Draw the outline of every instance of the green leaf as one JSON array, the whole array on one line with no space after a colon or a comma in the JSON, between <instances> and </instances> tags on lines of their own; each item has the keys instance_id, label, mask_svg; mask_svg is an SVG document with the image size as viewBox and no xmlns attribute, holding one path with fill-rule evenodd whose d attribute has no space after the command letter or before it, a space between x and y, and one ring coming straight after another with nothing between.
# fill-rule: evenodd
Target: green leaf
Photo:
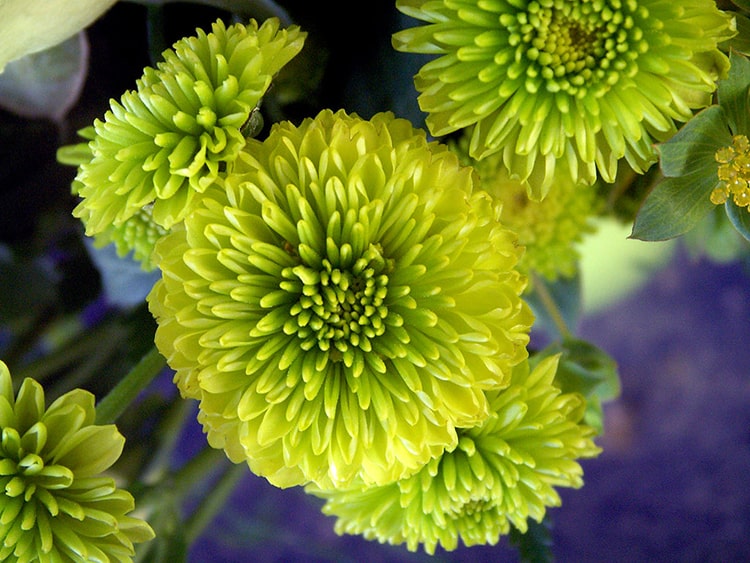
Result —
<instances>
[{"instance_id":1,"label":"green leaf","mask_svg":"<svg viewBox=\"0 0 750 563\"><path fill-rule=\"evenodd\" d=\"M750 55L750 19L746 16L735 12L734 16L736 21L737 35L730 40L727 45L732 50L746 55ZM744 3L750 4L750 0ZM750 6L747 10L750 11Z\"/></svg>"},{"instance_id":2,"label":"green leaf","mask_svg":"<svg viewBox=\"0 0 750 563\"><path fill-rule=\"evenodd\" d=\"M540 352L538 359L559 353L561 356L555 380L563 392L577 392L583 394L586 398L595 397L603 401L615 399L620 393L620 383L617 362L605 352L590 342L575 338L568 338L550 345Z\"/></svg>"},{"instance_id":3,"label":"green leaf","mask_svg":"<svg viewBox=\"0 0 750 563\"><path fill-rule=\"evenodd\" d=\"M561 324L565 327L574 327L578 321L581 309L581 284L580 275L569 278L561 278L553 283L549 283L538 277L534 277L532 291L525 298L535 315L534 330L540 330L555 337L560 334Z\"/></svg>"},{"instance_id":4,"label":"green leaf","mask_svg":"<svg viewBox=\"0 0 750 563\"><path fill-rule=\"evenodd\" d=\"M745 11L746 11L750 12L750 0L731 0L734 5Z\"/></svg>"},{"instance_id":5,"label":"green leaf","mask_svg":"<svg viewBox=\"0 0 750 563\"><path fill-rule=\"evenodd\" d=\"M619 396L621 388L617 363L613 358L592 343L574 338L568 338L552 344L543 350L534 358L534 362L554 354L561 354L555 381L564 393L581 393L587 400L584 422L593 427L600 433L603 431L603 421L602 402L612 400Z\"/></svg>"},{"instance_id":6,"label":"green leaf","mask_svg":"<svg viewBox=\"0 0 750 563\"><path fill-rule=\"evenodd\" d=\"M716 206L699 224L696 228L685 234L683 241L687 250L691 257L706 257L715 262L725 264L739 260L744 255L750 251L750 247L745 239L732 224L724 207Z\"/></svg>"},{"instance_id":7,"label":"green leaf","mask_svg":"<svg viewBox=\"0 0 750 563\"><path fill-rule=\"evenodd\" d=\"M739 207L730 199L726 201L725 206L726 213L733 226L744 238L750 241L750 210L745 207Z\"/></svg>"},{"instance_id":8,"label":"green leaf","mask_svg":"<svg viewBox=\"0 0 750 563\"><path fill-rule=\"evenodd\" d=\"M731 137L726 116L721 106L713 105L701 111L691 119L667 142L657 146L660 156L660 167L665 177L676 177L698 172L715 176L716 172L715 153L719 148L731 145Z\"/></svg>"},{"instance_id":9,"label":"green leaf","mask_svg":"<svg viewBox=\"0 0 750 563\"><path fill-rule=\"evenodd\" d=\"M159 510L148 519L157 536L148 543L138 545L134 563L182 563L187 561L189 545L185 533L186 529L181 515L174 504L174 500L167 496L159 506Z\"/></svg>"},{"instance_id":10,"label":"green leaf","mask_svg":"<svg viewBox=\"0 0 750 563\"><path fill-rule=\"evenodd\" d=\"M697 225L713 208L709 195L719 181L714 170L714 176L709 176L700 170L687 175L675 178L665 178L650 192L636 217L630 238L646 241L659 241L671 239L683 234Z\"/></svg>"},{"instance_id":11,"label":"green leaf","mask_svg":"<svg viewBox=\"0 0 750 563\"><path fill-rule=\"evenodd\" d=\"M554 559L552 548L551 526L548 515L539 523L529 519L528 524L528 529L524 534L516 528L512 526L509 535L509 541L511 545L517 548L521 563L551 563Z\"/></svg>"},{"instance_id":12,"label":"green leaf","mask_svg":"<svg viewBox=\"0 0 750 563\"><path fill-rule=\"evenodd\" d=\"M734 134L750 134L750 120L748 98L750 86L750 59L732 50L730 54L730 69L728 77L718 82L718 100L731 129ZM730 144L725 142L720 146L726 146Z\"/></svg>"}]
</instances>

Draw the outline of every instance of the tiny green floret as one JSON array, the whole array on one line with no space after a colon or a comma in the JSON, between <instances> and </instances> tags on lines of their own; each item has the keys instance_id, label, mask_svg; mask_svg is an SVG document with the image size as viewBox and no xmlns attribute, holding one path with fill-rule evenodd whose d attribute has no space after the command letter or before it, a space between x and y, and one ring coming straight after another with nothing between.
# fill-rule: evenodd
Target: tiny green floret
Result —
<instances>
[{"instance_id":1,"label":"tiny green floret","mask_svg":"<svg viewBox=\"0 0 750 563\"><path fill-rule=\"evenodd\" d=\"M731 197L733 202L739 207L750 207L750 142L746 135L734 135L732 146L719 148L714 156L719 166L717 172L720 183L710 194L711 202L717 205L724 204Z\"/></svg>"}]
</instances>

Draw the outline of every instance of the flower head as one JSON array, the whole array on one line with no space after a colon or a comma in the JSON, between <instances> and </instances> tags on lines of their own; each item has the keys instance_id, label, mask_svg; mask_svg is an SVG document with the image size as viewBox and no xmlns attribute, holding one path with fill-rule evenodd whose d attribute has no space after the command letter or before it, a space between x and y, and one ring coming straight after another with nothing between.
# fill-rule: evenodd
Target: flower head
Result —
<instances>
[{"instance_id":1,"label":"flower head","mask_svg":"<svg viewBox=\"0 0 750 563\"><path fill-rule=\"evenodd\" d=\"M553 282L559 276L570 277L575 274L579 257L577 245L586 234L594 231L591 221L597 211L597 190L587 186L577 186L562 167L558 167L554 182L546 198L540 201L529 199L526 184L511 177L504 165L500 154L495 154L478 161L468 156L468 137L464 136L450 146L459 156L462 163L473 166L480 178L482 188L494 198L501 210L500 221L518 235L519 244L526 248L517 268L524 274L536 273Z\"/></svg>"},{"instance_id":2,"label":"flower head","mask_svg":"<svg viewBox=\"0 0 750 563\"><path fill-rule=\"evenodd\" d=\"M530 373L527 361L515 368L510 388L490 393L491 415L485 423L474 428L460 429L457 446L430 461L416 474L398 482L379 487L354 487L339 490L308 487L307 491L326 500L323 512L338 517L335 526L336 533L363 534L365 538L393 544L406 543L408 549L415 551L421 543L428 553L433 554L438 544L447 550L456 549L459 539L467 546L497 543L501 535L508 533L510 523L522 532L526 532L528 517L541 522L547 506L558 506L561 502L555 487L581 487L583 470L576 459L596 456L600 450L593 442L594 429L580 423L586 403L580 395L560 392L554 383L559 355L542 360Z\"/></svg>"},{"instance_id":3,"label":"flower head","mask_svg":"<svg viewBox=\"0 0 750 563\"><path fill-rule=\"evenodd\" d=\"M525 358L532 314L520 297L526 282L515 269L519 253L514 235L497 222L488 195L475 191L473 173L444 145L427 142L425 134L390 114L378 114L370 120L327 110L297 126L285 122L275 125L264 143L252 139L219 189L206 193L184 224L156 244L157 263L164 274L148 298L157 322L156 344L176 371L176 381L183 394L200 400L200 417L213 447L223 447L233 461L247 460L252 470L280 486L312 482L339 487L359 477L367 484L382 484L411 474L457 439L454 427L476 425L488 415L485 390L507 386L511 368Z\"/></svg>"},{"instance_id":4,"label":"flower head","mask_svg":"<svg viewBox=\"0 0 750 563\"><path fill-rule=\"evenodd\" d=\"M213 183L221 171L238 155L245 143L243 129L268 88L273 77L302 47L305 35L295 26L280 31L278 20L271 18L260 26L252 19L249 24L225 27L220 20L213 24L211 33L197 32L197 36L182 39L163 54L165 60L156 69L146 68L135 90L126 92L119 102L113 100L103 120L96 120L94 124L96 135L90 145L93 153L91 161L81 165L77 179L81 183L78 193L83 199L73 212L84 221L88 235L101 233L112 225L119 226L148 206L154 223L168 230L188 213L195 197Z\"/></svg>"},{"instance_id":5,"label":"flower head","mask_svg":"<svg viewBox=\"0 0 750 563\"><path fill-rule=\"evenodd\" d=\"M716 9L714 0L536 0L531 2L458 0L397 0L397 7L404 13L428 24L395 33L394 45L398 50L438 55L422 67L415 78L421 108L428 113L427 124L433 134L440 136L462 128L472 128L471 153L477 160L499 151L512 174L524 181L533 177L536 196L544 196L561 158L569 164L574 180L593 184L598 172L607 183L614 180L618 160L623 156L635 171L643 171L657 159L652 143L665 140L676 132L675 122L687 122L693 109L708 105L717 78L727 70L727 57L716 48L718 43L734 35L733 19Z\"/></svg>"},{"instance_id":6,"label":"flower head","mask_svg":"<svg viewBox=\"0 0 750 563\"><path fill-rule=\"evenodd\" d=\"M168 231L154 222L152 215L152 207L146 206L119 225L111 224L103 230L93 235L94 244L98 249L112 243L119 257L130 255L146 271L154 270L155 266L151 259L156 241ZM57 160L64 164L76 166L91 162L93 155L89 142L63 146L57 150ZM85 139L93 140L96 135L93 126L81 130L77 133ZM74 179L71 188L74 195L78 194L83 186L79 179Z\"/></svg>"},{"instance_id":7,"label":"flower head","mask_svg":"<svg viewBox=\"0 0 750 563\"><path fill-rule=\"evenodd\" d=\"M43 388L32 379L26 379L15 397L9 372L4 362L0 364L0 560L20 562L45 561L81 561L122 562L131 561L134 553L133 544L151 539L154 533L146 522L127 515L134 509L134 499L127 491L117 488L113 479L102 475L120 456L125 441L114 425L95 426L94 396L80 389L69 392L46 407Z\"/></svg>"}]
</instances>

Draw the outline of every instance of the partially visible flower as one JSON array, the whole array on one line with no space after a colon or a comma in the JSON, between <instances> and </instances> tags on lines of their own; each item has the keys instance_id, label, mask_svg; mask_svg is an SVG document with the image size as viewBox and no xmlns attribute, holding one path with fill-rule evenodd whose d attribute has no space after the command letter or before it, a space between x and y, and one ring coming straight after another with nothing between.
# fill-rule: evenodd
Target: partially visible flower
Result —
<instances>
[{"instance_id":1,"label":"partially visible flower","mask_svg":"<svg viewBox=\"0 0 750 563\"><path fill-rule=\"evenodd\" d=\"M92 23L114 5L116 0L77 0L73 3L68 0L47 0L43 2L24 0L4 0L0 5L0 22L2 22L2 41L0 41L0 73L8 62L53 46L72 36Z\"/></svg>"},{"instance_id":2,"label":"partially visible flower","mask_svg":"<svg viewBox=\"0 0 750 563\"><path fill-rule=\"evenodd\" d=\"M596 430L581 423L586 401L579 394L561 393L554 383L559 356L552 356L542 360L530 373L528 361L515 368L510 388L490 393L491 416L482 426L459 430L458 445L432 460L418 473L406 479L380 487L354 487L336 490L308 486L307 492L326 499L323 512L337 517L334 530L340 534L359 534L382 543L405 544L409 550L416 551L420 544L427 553L434 554L437 544L450 551L457 547L459 540L466 546L497 543L501 535L508 533L510 524L525 534L528 517L541 522L548 506L559 506L561 501L555 487L582 487L582 469L577 459L596 456L600 450L592 440Z\"/></svg>"},{"instance_id":3,"label":"partially visible flower","mask_svg":"<svg viewBox=\"0 0 750 563\"><path fill-rule=\"evenodd\" d=\"M156 241L168 231L154 222L151 213L151 206L146 206L119 225L112 225L93 235L95 247L100 248L109 244L113 244L119 257L131 255L134 261L140 263L142 270L151 271L156 268L151 259ZM94 157L89 142L63 146L57 150L57 158L59 162L77 167L88 162ZM96 135L93 127L86 127L78 132L83 139L93 140ZM78 194L83 185L77 178L73 180L71 188L74 195Z\"/></svg>"},{"instance_id":4,"label":"partially visible flower","mask_svg":"<svg viewBox=\"0 0 750 563\"><path fill-rule=\"evenodd\" d=\"M525 359L532 314L520 297L526 282L515 269L519 254L514 234L498 223L488 195L475 190L473 173L444 145L427 141L425 133L387 112L367 119L327 110L297 127L287 122L275 124L264 143L251 139L220 187L206 194L184 224L157 243L156 257L163 274L148 299L158 324L155 342L176 372L176 381L184 396L200 399L200 416L210 443L280 487L312 482L327 486L343 486L358 478L369 484L383 484L412 474L431 458L457 442L455 427L479 424L488 414L485 390L507 386L512 367Z\"/></svg>"},{"instance_id":5,"label":"partially visible flower","mask_svg":"<svg viewBox=\"0 0 750 563\"><path fill-rule=\"evenodd\" d=\"M73 213L84 222L88 236L103 232L112 225L119 226L149 205L152 220L162 228L169 229L189 212L195 197L213 183L221 171L236 158L245 143L244 129L269 86L274 75L301 50L306 35L296 25L280 31L278 19L271 18L259 26L253 19L246 25L237 24L227 27L218 19L208 34L198 29L197 36L181 39L163 54L164 60L155 69L146 68L135 90L126 92L119 102L113 100L103 120L96 120L94 124L96 135L90 144L93 155L91 161L81 165L77 178L80 188L77 193L83 198Z\"/></svg>"},{"instance_id":6,"label":"partially visible flower","mask_svg":"<svg viewBox=\"0 0 750 563\"><path fill-rule=\"evenodd\" d=\"M715 205L724 205L727 216L738 231L746 238L750 238L747 220L750 204L750 106L748 95L750 91L750 59L733 51L730 55L731 66L729 75L718 83L718 103L701 111L680 129L678 133L668 141L657 146L660 157L660 166L663 177L648 194L636 217L632 237L647 240L663 240L683 234L693 229L711 212Z\"/></svg>"},{"instance_id":7,"label":"partially visible flower","mask_svg":"<svg viewBox=\"0 0 750 563\"><path fill-rule=\"evenodd\" d=\"M134 544L150 540L154 533L146 522L128 515L134 508L134 499L127 491L117 488L113 479L102 475L120 456L125 441L114 425L95 426L94 396L80 389L66 393L46 408L43 388L32 379L26 379L15 397L7 365L0 363L0 560L19 562L52 561L74 561L123 562L132 561Z\"/></svg>"},{"instance_id":8,"label":"partially visible flower","mask_svg":"<svg viewBox=\"0 0 750 563\"><path fill-rule=\"evenodd\" d=\"M554 182L546 198L540 201L529 199L526 184L511 177L504 165L500 154L495 154L478 161L468 156L468 137L464 136L449 145L457 153L464 164L473 166L481 179L481 187L493 197L501 209L500 221L517 234L519 244L526 248L517 268L524 274L536 273L553 282L559 276L570 277L575 274L579 257L577 245L585 235L595 230L591 220L597 213L597 190L592 187L575 185L563 166L558 167Z\"/></svg>"},{"instance_id":9,"label":"partially visible flower","mask_svg":"<svg viewBox=\"0 0 750 563\"><path fill-rule=\"evenodd\" d=\"M717 79L726 73L729 61L716 45L735 34L733 18L717 9L714 0L601 0L538 0L528 2L459 0L397 0L397 7L404 13L428 24L395 33L394 45L397 50L438 55L422 67L415 78L421 108L428 113L427 125L436 137L464 128L472 127L471 155L478 159L500 151L509 170L522 181L534 177L535 198L545 196L561 158L569 164L574 180L593 184L598 172L607 183L614 180L618 160L624 157L635 171L643 171L656 161L653 143L666 140L676 132L675 122L687 122L693 109L708 105Z\"/></svg>"}]
</instances>

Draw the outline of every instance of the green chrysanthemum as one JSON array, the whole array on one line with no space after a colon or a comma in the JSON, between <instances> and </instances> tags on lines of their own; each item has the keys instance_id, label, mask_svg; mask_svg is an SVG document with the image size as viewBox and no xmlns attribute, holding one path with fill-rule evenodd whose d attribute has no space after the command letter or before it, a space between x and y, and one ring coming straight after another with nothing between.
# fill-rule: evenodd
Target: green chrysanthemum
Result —
<instances>
[{"instance_id":1,"label":"green chrysanthemum","mask_svg":"<svg viewBox=\"0 0 750 563\"><path fill-rule=\"evenodd\" d=\"M336 490L324 490L310 486L307 491L326 500L323 511L338 518L334 527L338 534L362 534L366 538L394 544L406 543L408 550L415 551L421 543L426 552L433 554L438 544L447 550L456 549L459 539L466 546L497 543L501 535L508 533L510 524L526 533L528 517L541 522L547 506L559 506L561 500L554 487L582 487L582 468L576 459L596 456L600 451L593 441L594 429L580 423L585 407L585 400L578 394L564 394L553 384L559 357L553 356L542 361L531 373L527 361L514 370L511 387L490 393L491 416L483 425L469 429L460 429L457 447L432 460L418 473L406 479L381 487L365 487Z\"/></svg>"},{"instance_id":2,"label":"green chrysanthemum","mask_svg":"<svg viewBox=\"0 0 750 563\"><path fill-rule=\"evenodd\" d=\"M113 100L104 120L95 120L96 138L90 143L94 158L81 166L77 177L80 187L78 193L83 199L73 212L84 221L88 235L100 234L112 225L119 226L149 205L154 223L168 230L187 214L196 195L212 184L222 169L238 155L245 143L243 129L269 86L273 77L302 47L305 35L295 26L280 31L278 19L269 19L260 26L252 19L248 25L234 25L226 27L219 19L208 34L198 29L197 36L182 39L163 54L164 59L156 69L146 68L134 91L127 91L118 102Z\"/></svg>"},{"instance_id":3,"label":"green chrysanthemum","mask_svg":"<svg viewBox=\"0 0 750 563\"><path fill-rule=\"evenodd\" d=\"M507 386L512 366L524 360L532 315L519 296L526 283L514 268L519 254L514 235L497 222L488 195L474 190L474 174L444 145L427 142L425 134L405 120L381 113L369 120L327 110L297 127L285 122L275 125L264 143L252 139L219 190L207 192L183 225L157 243L156 256L163 275L148 299L158 322L156 343L176 372L176 381L185 396L200 399L200 417L213 447L223 447L233 461L247 460L251 469L281 487L313 481L324 486L343 486L358 477L368 484L384 484L415 472L431 458L456 443L455 427L480 423L488 414L484 390Z\"/></svg>"},{"instance_id":4,"label":"green chrysanthemum","mask_svg":"<svg viewBox=\"0 0 750 563\"><path fill-rule=\"evenodd\" d=\"M149 271L154 270L155 266L151 259L156 241L168 231L155 223L152 217L152 206L146 206L119 225L112 225L93 235L94 245L99 248L110 244L114 245L118 256L123 257L131 255L133 259L141 264L142 269ZM57 159L61 163L77 167L85 163L89 163L94 156L89 142L64 146L57 150ZM87 127L77 132L81 137L90 141L94 139L96 135L93 127ZM79 179L74 179L72 185L72 194L78 194L83 186Z\"/></svg>"},{"instance_id":5,"label":"green chrysanthemum","mask_svg":"<svg viewBox=\"0 0 750 563\"><path fill-rule=\"evenodd\" d=\"M577 246L585 234L593 232L594 228L590 221L596 213L597 201L597 191L589 187L581 188L575 184L562 166L558 167L554 182L546 198L541 201L530 200L525 183L511 178L504 165L500 154L495 154L478 161L468 156L468 136L463 136L459 141L450 145L464 164L473 166L480 177L482 189L488 192L501 206L500 221L517 234L519 243L526 248L518 266L519 270L526 275L533 272L551 281L557 280L558 276L569 277L575 274L579 257Z\"/></svg>"},{"instance_id":6,"label":"green chrysanthemum","mask_svg":"<svg viewBox=\"0 0 750 563\"><path fill-rule=\"evenodd\" d=\"M518 2L507 0L397 0L397 7L404 13L428 24L395 33L394 45L397 50L440 55L422 67L415 79L421 108L428 113L427 124L433 134L438 136L472 126L471 155L478 159L499 151L513 175L530 182L535 198L544 196L552 181L559 158L569 163L574 180L593 184L598 172L607 183L614 180L618 160L623 156L635 171L643 171L657 160L652 144L665 140L676 132L675 122L688 121L693 109L708 105L717 78L726 72L728 60L716 45L735 34L733 20L717 9L714 0L541 0Z\"/></svg>"},{"instance_id":7,"label":"green chrysanthemum","mask_svg":"<svg viewBox=\"0 0 750 563\"><path fill-rule=\"evenodd\" d=\"M113 479L102 475L120 456L125 440L114 425L95 426L94 396L84 390L74 390L64 395L45 408L44 390L32 378L24 381L16 398L6 364L0 363L0 560L12 562L129 562L134 554L134 543L150 540L154 533L146 522L127 515L134 509L134 499L127 491L117 488Z\"/></svg>"}]
</instances>

